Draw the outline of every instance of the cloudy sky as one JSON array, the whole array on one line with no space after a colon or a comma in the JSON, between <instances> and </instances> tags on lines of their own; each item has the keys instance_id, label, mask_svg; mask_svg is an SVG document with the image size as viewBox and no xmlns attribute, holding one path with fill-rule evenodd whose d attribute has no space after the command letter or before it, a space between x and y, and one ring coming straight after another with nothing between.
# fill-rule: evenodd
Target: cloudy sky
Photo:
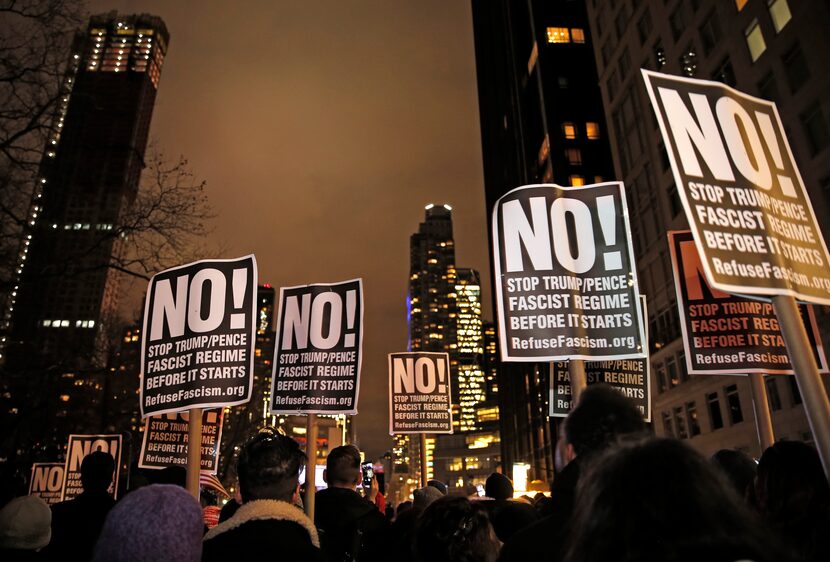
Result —
<instances>
[{"instance_id":1,"label":"cloudy sky","mask_svg":"<svg viewBox=\"0 0 830 562\"><path fill-rule=\"evenodd\" d=\"M386 353L405 350L407 335L405 312L410 234L416 230L428 202L453 205L457 264L478 269L489 286L486 231L470 2L454 0L200 2L127 0L90 2L91 12L151 13L163 17L171 34L150 136L167 155L186 155L196 175L207 180L209 199L219 214L212 240L231 257L256 253L260 282L280 286L363 278L365 295L364 361L356 427L360 446L374 457L389 449ZM489 290L485 285L484 314L491 318Z\"/></svg>"}]
</instances>

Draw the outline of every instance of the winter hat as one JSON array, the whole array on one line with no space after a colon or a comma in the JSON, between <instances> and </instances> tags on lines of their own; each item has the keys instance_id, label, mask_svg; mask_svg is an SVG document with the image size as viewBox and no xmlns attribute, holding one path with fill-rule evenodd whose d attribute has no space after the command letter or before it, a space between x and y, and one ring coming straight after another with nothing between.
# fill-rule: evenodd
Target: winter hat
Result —
<instances>
[{"instance_id":1,"label":"winter hat","mask_svg":"<svg viewBox=\"0 0 830 562\"><path fill-rule=\"evenodd\" d=\"M498 500L503 500L513 498L513 485L510 479L503 474L494 472L486 479L485 486L485 496Z\"/></svg>"},{"instance_id":2,"label":"winter hat","mask_svg":"<svg viewBox=\"0 0 830 562\"><path fill-rule=\"evenodd\" d=\"M93 561L118 560L124 562L152 562L158 560L170 560L199 562L202 554L202 539L204 527L200 503L184 489L178 486L165 484L155 484L140 488L124 497L108 514L95 549Z\"/></svg>"},{"instance_id":3,"label":"winter hat","mask_svg":"<svg viewBox=\"0 0 830 562\"><path fill-rule=\"evenodd\" d=\"M434 487L440 491L442 495L447 495L447 488L445 484L438 480L432 479L427 482L428 486Z\"/></svg>"},{"instance_id":4,"label":"winter hat","mask_svg":"<svg viewBox=\"0 0 830 562\"><path fill-rule=\"evenodd\" d=\"M23 496L12 499L0 511L0 549L19 550L38 550L49 544L51 537L51 511L49 507L39 496Z\"/></svg>"},{"instance_id":5,"label":"winter hat","mask_svg":"<svg viewBox=\"0 0 830 562\"><path fill-rule=\"evenodd\" d=\"M425 486L427 487L416 489L413 493L414 499L413 508L417 510L425 510L432 502L444 496L439 490L432 486Z\"/></svg>"}]
</instances>

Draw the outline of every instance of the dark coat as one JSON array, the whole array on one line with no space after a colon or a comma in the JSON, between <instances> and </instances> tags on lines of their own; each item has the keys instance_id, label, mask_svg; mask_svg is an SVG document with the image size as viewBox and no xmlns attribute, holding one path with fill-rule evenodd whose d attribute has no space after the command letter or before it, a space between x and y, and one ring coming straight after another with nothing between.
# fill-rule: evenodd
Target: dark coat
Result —
<instances>
[{"instance_id":1,"label":"dark coat","mask_svg":"<svg viewBox=\"0 0 830 562\"><path fill-rule=\"evenodd\" d=\"M115 504L115 500L105 491L91 492L85 492L73 499L61 502L52 506L52 532L50 544L44 550L48 557L82 561L91 559L94 547L102 528L107 515Z\"/></svg>"},{"instance_id":2,"label":"dark coat","mask_svg":"<svg viewBox=\"0 0 830 562\"><path fill-rule=\"evenodd\" d=\"M315 496L315 523L321 534L321 543L326 559L333 562L339 562L353 558L361 561L380 560L387 556L386 543L388 539L389 522L373 503L369 501L353 490L332 487L317 492Z\"/></svg>"},{"instance_id":3,"label":"dark coat","mask_svg":"<svg viewBox=\"0 0 830 562\"><path fill-rule=\"evenodd\" d=\"M554 481L551 491L550 515L515 533L504 545L500 553L499 562L542 561L562 560L565 554L567 534L567 528L574 510L576 487L581 473L579 458L570 462Z\"/></svg>"},{"instance_id":4,"label":"dark coat","mask_svg":"<svg viewBox=\"0 0 830 562\"><path fill-rule=\"evenodd\" d=\"M317 532L312 522L299 508L285 501L269 500L255 500L243 504L231 518L217 525L204 536L202 561L219 561L223 562L249 560L322 561Z\"/></svg>"}]
</instances>

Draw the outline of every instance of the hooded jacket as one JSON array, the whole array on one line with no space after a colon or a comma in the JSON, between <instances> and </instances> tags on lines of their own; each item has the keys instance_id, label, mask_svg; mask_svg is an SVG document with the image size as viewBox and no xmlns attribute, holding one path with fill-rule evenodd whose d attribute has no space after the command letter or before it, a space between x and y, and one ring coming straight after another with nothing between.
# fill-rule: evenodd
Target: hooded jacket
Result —
<instances>
[{"instance_id":1,"label":"hooded jacket","mask_svg":"<svg viewBox=\"0 0 830 562\"><path fill-rule=\"evenodd\" d=\"M269 500L254 500L243 504L231 518L217 525L206 534L203 540L203 561L253 560L257 559L323 561L319 546L319 538L313 523L300 509L285 501Z\"/></svg>"},{"instance_id":2,"label":"hooded jacket","mask_svg":"<svg viewBox=\"0 0 830 562\"><path fill-rule=\"evenodd\" d=\"M375 505L353 490L332 487L317 492L315 499L315 523L320 531L322 547L327 560L339 562L346 560L379 560L383 558L385 536L390 524Z\"/></svg>"}]
</instances>

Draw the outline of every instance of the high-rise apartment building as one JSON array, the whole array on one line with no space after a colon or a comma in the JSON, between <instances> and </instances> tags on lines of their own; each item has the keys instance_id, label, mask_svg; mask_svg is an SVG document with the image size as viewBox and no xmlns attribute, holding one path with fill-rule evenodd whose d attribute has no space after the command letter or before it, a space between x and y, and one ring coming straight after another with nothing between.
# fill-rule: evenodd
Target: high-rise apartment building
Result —
<instances>
[{"instance_id":1,"label":"high-rise apartment building","mask_svg":"<svg viewBox=\"0 0 830 562\"><path fill-rule=\"evenodd\" d=\"M472 4L488 228L494 203L505 193L520 185L545 182L576 186L615 178L592 48L593 40L588 24L584 3L564 0L473 0ZM502 363L498 367L496 385L498 396L503 471L509 474L514 463L530 464L529 478L547 481L553 476L555 431L548 417L548 364Z\"/></svg>"},{"instance_id":2,"label":"high-rise apartment building","mask_svg":"<svg viewBox=\"0 0 830 562\"><path fill-rule=\"evenodd\" d=\"M666 73L720 81L745 92L775 101L826 240L830 234L827 218L830 214L830 79L824 58L830 50L830 7L827 3L798 0L658 0L614 2L587 0L587 6L604 108L611 124L609 131L617 178L625 181L641 289L648 297L654 421L656 433L690 440L690 444L708 455L720 448L738 448L754 455L760 453L754 420L750 385L746 377L687 376L665 231L688 228L656 121L639 71L641 67ZM766 383L776 438L812 440L794 377L769 376ZM830 317L818 306L816 310L826 347L830 329Z\"/></svg>"},{"instance_id":3,"label":"high-rise apartment building","mask_svg":"<svg viewBox=\"0 0 830 562\"><path fill-rule=\"evenodd\" d=\"M27 231L19 258L13 295L3 316L10 318L9 335L4 335L6 383L3 400L9 400L7 427L19 427L17 446L25 443L27 433L48 440L73 429L74 418L84 417L100 405L100 393L106 386L99 381L109 359L109 343L117 339L119 326L114 325L118 293L118 272L108 266L121 249L116 231L120 218L136 197L160 75L170 36L162 19L151 15L119 15L114 12L91 17L86 30L77 35L69 61L55 122L37 176ZM55 416L70 410L73 417L55 424ZM88 386L88 400L75 391Z\"/></svg>"}]
</instances>

